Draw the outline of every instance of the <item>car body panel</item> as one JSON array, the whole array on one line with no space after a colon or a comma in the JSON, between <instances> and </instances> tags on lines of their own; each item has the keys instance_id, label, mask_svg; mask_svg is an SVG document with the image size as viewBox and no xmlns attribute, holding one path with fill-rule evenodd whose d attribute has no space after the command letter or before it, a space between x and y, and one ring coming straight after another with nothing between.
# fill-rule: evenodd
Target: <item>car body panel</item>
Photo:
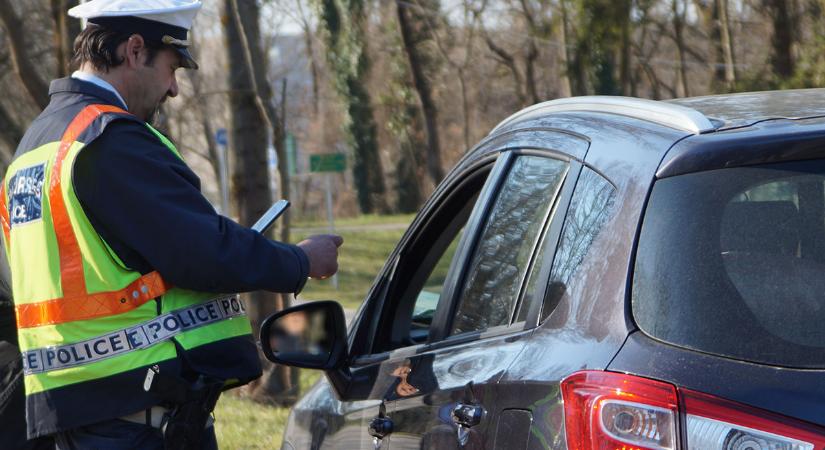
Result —
<instances>
[{"instance_id":1,"label":"car body panel","mask_svg":"<svg viewBox=\"0 0 825 450\"><path fill-rule=\"evenodd\" d=\"M513 335L498 336L451 347L446 347L422 354L394 359L385 363L393 370L381 371L393 376L405 367L409 367L409 373L402 378L416 391L409 396L400 395L397 383L391 386L396 390L387 394L388 404L391 408L390 416L395 425L391 438L391 449L412 449L427 448L435 443L442 445L457 445L457 429L450 415L453 409L460 404L479 406L487 412L479 424L468 429L470 448L480 448L477 444L493 438L492 427L497 417L499 393L497 387L504 369L520 356L524 345L526 332ZM470 346L474 351L466 351Z\"/></svg>"},{"instance_id":2,"label":"car body panel","mask_svg":"<svg viewBox=\"0 0 825 450\"><path fill-rule=\"evenodd\" d=\"M752 126L706 135L691 136L677 143L667 155L657 173L657 178L664 178L692 172L782 161L807 160L821 158L825 147L825 117L816 119L796 120L775 119L759 122Z\"/></svg>"},{"instance_id":3,"label":"car body panel","mask_svg":"<svg viewBox=\"0 0 825 450\"><path fill-rule=\"evenodd\" d=\"M634 253L648 197L656 180L690 172L784 160L803 160L825 157L825 90L803 90L680 99L672 102L701 111L717 124L716 131L697 134L634 117L595 111L554 112L546 115L529 114L506 122L460 160L419 213L386 264L350 328L350 366L362 389L356 402L341 402L324 379L295 407L288 432L293 444L311 439L310 447L297 444L295 448L343 448L343 444L362 439L354 448L373 448L365 427L383 400L397 429L381 442L382 448L455 448L459 433L449 414L454 405L470 402L484 407L486 414L479 425L470 429L466 448L566 448L560 381L581 369L612 370L661 380L683 387L825 426L825 370L800 370L749 363L677 347L656 340L637 330L630 307ZM582 173L593 171L613 186L613 206L600 230L584 249L564 296L546 320L540 322L540 307L533 306L526 324L462 339L444 339L444 329L437 341L377 355L358 355L364 331L385 302L384 293L405 247L464 173L498 156L500 165L507 162L499 156L532 152L570 160L570 169L558 199L559 212L548 227L544 260L534 262L544 299L561 228ZM439 306L439 326L446 327L454 310ZM320 424L327 436L307 437ZM483 213L467 222L481 229ZM464 255L473 255L469 243Z\"/></svg>"},{"instance_id":4,"label":"car body panel","mask_svg":"<svg viewBox=\"0 0 825 450\"><path fill-rule=\"evenodd\" d=\"M795 119L825 116L825 105L822 100L825 96L825 89L811 89L783 90L706 96L668 100L667 102L695 109L703 113L708 117L722 122L721 130L749 126L764 120L780 118Z\"/></svg>"},{"instance_id":5,"label":"car body panel","mask_svg":"<svg viewBox=\"0 0 825 450\"><path fill-rule=\"evenodd\" d=\"M559 383L567 375L584 368L604 369L621 347L628 333L628 326L624 316L624 298L628 289L626 272L631 262L631 254L642 207L659 161L672 143L684 137L685 133L662 128L656 134L646 130L647 123L629 118L618 118L621 126L616 126L617 117L599 114L587 114L579 118L578 113L565 119L566 124L573 124L592 140L585 161L586 165L606 177L615 187L615 208L604 227L611 233L600 233L592 243L580 265L585 267L572 295L566 296L542 325L533 332L522 354L506 372L500 382L501 408L522 408L533 413L529 448L565 448L563 429L563 411Z\"/></svg>"},{"instance_id":6,"label":"car body panel","mask_svg":"<svg viewBox=\"0 0 825 450\"><path fill-rule=\"evenodd\" d=\"M793 369L746 362L703 353L665 344L637 331L630 335L625 345L608 367L612 371L624 372L667 381L681 387L695 390L799 419L825 427L825 370L813 370Z\"/></svg>"}]
</instances>

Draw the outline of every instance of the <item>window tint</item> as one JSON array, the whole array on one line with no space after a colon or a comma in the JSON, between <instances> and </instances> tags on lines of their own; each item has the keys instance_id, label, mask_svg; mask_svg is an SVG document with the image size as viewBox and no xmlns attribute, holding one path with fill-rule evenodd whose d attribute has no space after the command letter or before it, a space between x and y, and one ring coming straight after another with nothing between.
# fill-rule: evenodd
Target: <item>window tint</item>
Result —
<instances>
[{"instance_id":1,"label":"window tint","mask_svg":"<svg viewBox=\"0 0 825 450\"><path fill-rule=\"evenodd\" d=\"M450 334L478 331L497 326L508 325L513 317L521 286L539 236L565 174L568 166L566 162L538 156L520 156L514 161L487 220L468 270L467 276Z\"/></svg>"},{"instance_id":2,"label":"window tint","mask_svg":"<svg viewBox=\"0 0 825 450\"><path fill-rule=\"evenodd\" d=\"M726 169L679 176L658 181L654 188L641 232L633 285L633 314L642 329L653 336L674 344L734 358L777 365L803 367L825 367L825 274L825 162L819 161Z\"/></svg>"},{"instance_id":3,"label":"window tint","mask_svg":"<svg viewBox=\"0 0 825 450\"><path fill-rule=\"evenodd\" d=\"M563 296L571 291L571 285L580 265L592 243L601 231L612 214L615 203L615 189L611 183L592 170L585 167L582 171L573 194L552 266L541 315L542 321L554 310ZM536 289L528 284L528 292Z\"/></svg>"},{"instance_id":4,"label":"window tint","mask_svg":"<svg viewBox=\"0 0 825 450\"><path fill-rule=\"evenodd\" d=\"M441 295L464 228L493 166L492 162L464 176L447 189L439 204L425 212L426 216L398 254L398 260L382 302L382 309L369 325L376 328L374 338L370 340L370 353L378 353L403 347L425 343L428 339L434 315L440 302L444 300Z\"/></svg>"},{"instance_id":5,"label":"window tint","mask_svg":"<svg viewBox=\"0 0 825 450\"><path fill-rule=\"evenodd\" d=\"M450 244L438 260L424 284L424 287L418 292L412 314L411 333L413 341L419 341L423 342L428 335L428 331L433 319L437 307L441 299L443 289L448 273L450 266L463 233L463 227L454 238Z\"/></svg>"}]
</instances>

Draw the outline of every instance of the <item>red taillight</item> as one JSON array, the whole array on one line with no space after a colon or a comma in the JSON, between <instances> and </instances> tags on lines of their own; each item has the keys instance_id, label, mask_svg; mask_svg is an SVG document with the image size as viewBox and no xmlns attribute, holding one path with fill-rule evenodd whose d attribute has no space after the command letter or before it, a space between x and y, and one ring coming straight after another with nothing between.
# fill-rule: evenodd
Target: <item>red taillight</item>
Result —
<instances>
[{"instance_id":1,"label":"red taillight","mask_svg":"<svg viewBox=\"0 0 825 450\"><path fill-rule=\"evenodd\" d=\"M638 377L609 372L593 371L581 371L568 377L561 382L564 404L566 432L568 448L577 450L614 449L676 449L676 434L677 402L676 389L670 384Z\"/></svg>"},{"instance_id":2,"label":"red taillight","mask_svg":"<svg viewBox=\"0 0 825 450\"><path fill-rule=\"evenodd\" d=\"M567 442L568 448L579 450L660 450L681 448L677 433L680 415L684 415L683 432L689 450L820 450L825 448L825 430L812 425L698 392L682 389L677 392L676 387L670 384L631 375L598 371L580 371L564 379L561 384L564 405Z\"/></svg>"}]
</instances>

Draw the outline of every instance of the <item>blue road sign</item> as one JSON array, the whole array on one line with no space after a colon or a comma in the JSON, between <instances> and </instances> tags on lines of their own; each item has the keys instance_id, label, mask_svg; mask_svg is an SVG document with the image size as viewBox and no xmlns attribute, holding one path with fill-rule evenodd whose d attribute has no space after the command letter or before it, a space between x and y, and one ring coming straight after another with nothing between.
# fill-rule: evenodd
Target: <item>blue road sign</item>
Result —
<instances>
[{"instance_id":1,"label":"blue road sign","mask_svg":"<svg viewBox=\"0 0 825 450\"><path fill-rule=\"evenodd\" d=\"M228 143L228 139L227 130L224 128L219 128L216 132L216 141L219 145L226 146Z\"/></svg>"}]
</instances>

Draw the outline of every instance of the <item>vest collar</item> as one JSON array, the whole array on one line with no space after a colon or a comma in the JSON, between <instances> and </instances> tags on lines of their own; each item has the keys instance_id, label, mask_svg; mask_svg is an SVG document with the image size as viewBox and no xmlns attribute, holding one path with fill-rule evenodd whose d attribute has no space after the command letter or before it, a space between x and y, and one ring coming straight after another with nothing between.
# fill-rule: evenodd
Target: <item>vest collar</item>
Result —
<instances>
[{"instance_id":1,"label":"vest collar","mask_svg":"<svg viewBox=\"0 0 825 450\"><path fill-rule=\"evenodd\" d=\"M105 80L93 74L85 72L79 70L74 72L71 76L74 79L78 79L92 83L99 87L101 87L115 94L120 102L121 104L116 106L120 106L124 109L128 110L128 106L123 98L112 85Z\"/></svg>"},{"instance_id":2,"label":"vest collar","mask_svg":"<svg viewBox=\"0 0 825 450\"><path fill-rule=\"evenodd\" d=\"M91 82L69 77L53 80L50 85L49 95L53 97L59 94L76 94L92 96L102 100L96 103L102 103L122 107L124 106L115 93L109 90L99 86Z\"/></svg>"}]
</instances>

